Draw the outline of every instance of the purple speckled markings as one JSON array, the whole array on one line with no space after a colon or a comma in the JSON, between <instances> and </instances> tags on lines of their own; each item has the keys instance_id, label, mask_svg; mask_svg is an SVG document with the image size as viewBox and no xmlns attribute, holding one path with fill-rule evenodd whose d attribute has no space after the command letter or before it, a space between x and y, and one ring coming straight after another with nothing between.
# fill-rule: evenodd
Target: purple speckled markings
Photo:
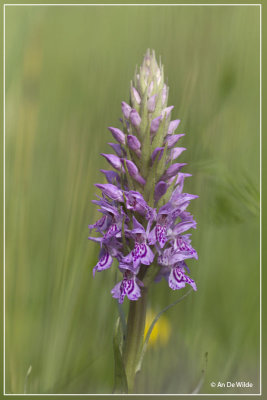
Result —
<instances>
[{"instance_id":1,"label":"purple speckled markings","mask_svg":"<svg viewBox=\"0 0 267 400\"><path fill-rule=\"evenodd\" d=\"M115 286L111 291L111 295L112 294L114 298L117 298L119 303L123 303L124 298L127 294L127 297L131 300L138 300L139 297L141 297L141 292L140 288L136 282L137 278L131 273L129 271L125 271L123 276L123 280L117 284Z\"/></svg>"}]
</instances>

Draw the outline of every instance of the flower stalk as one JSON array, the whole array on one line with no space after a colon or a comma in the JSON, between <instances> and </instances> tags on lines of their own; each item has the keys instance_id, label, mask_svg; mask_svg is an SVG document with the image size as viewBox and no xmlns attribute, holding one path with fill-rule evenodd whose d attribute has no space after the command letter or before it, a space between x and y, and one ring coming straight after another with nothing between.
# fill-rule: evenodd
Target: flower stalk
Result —
<instances>
[{"instance_id":1,"label":"flower stalk","mask_svg":"<svg viewBox=\"0 0 267 400\"><path fill-rule=\"evenodd\" d=\"M125 345L123 352L123 359L127 378L128 388L128 393L133 393L135 379L137 366L141 355L144 338L144 333L146 317L147 295L147 288L142 288L142 295L138 301L131 301L129 307Z\"/></svg>"},{"instance_id":2,"label":"flower stalk","mask_svg":"<svg viewBox=\"0 0 267 400\"><path fill-rule=\"evenodd\" d=\"M171 120L172 106L167 106L168 88L164 81L163 65L157 63L154 51L148 50L140 68L136 73L130 88L130 105L122 101L122 111L121 128L108 127L111 134L117 143L109 143L115 154L101 154L112 168L112 170L101 170L107 180L106 184L95 184L103 195L93 202L99 206L102 216L94 225L89 225L89 229L94 231L101 236L88 238L100 244L99 260L93 270L93 274L111 267L115 258L118 262L118 267L123 279L110 291L112 295L121 305L126 295L130 301L125 341L121 346L121 357L117 358L116 370L117 376L126 377L127 381L122 383L120 388L114 389L121 393L127 386L129 394L133 392L136 370L140 368L140 358L143 351L144 333L148 290L151 284L165 278L172 290L182 289L188 284L196 291L196 284L187 274L189 270L185 260L192 258L197 259L197 253L191 245L191 234L185 233L190 229L196 229L196 222L187 210L191 200L199 196L183 193L184 179L192 175L180 171L186 164L177 161L186 148L175 146L184 135L183 133L175 133L180 123L179 119ZM124 369L121 374L118 365ZM117 381L117 386L121 384Z\"/></svg>"}]
</instances>

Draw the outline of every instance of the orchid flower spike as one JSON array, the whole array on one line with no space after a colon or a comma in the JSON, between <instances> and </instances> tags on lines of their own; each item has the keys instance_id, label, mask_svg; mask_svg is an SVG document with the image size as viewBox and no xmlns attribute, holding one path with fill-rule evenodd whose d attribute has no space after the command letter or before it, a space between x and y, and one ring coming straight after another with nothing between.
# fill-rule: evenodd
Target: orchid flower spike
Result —
<instances>
[{"instance_id":1,"label":"orchid flower spike","mask_svg":"<svg viewBox=\"0 0 267 400\"><path fill-rule=\"evenodd\" d=\"M120 280L110 292L121 304L127 296L130 301L136 301L142 297L144 287L164 276L171 290L179 290L189 285L196 291L196 284L188 275L186 260L198 258L196 250L191 246L191 235L188 231L196 228L196 222L187 210L191 201L199 196L183 193L184 179L192 175L180 171L187 164L181 161L186 147L177 147L177 143L185 134L177 131L180 125L180 118L172 119L173 107L167 105L169 89L164 81L163 65L157 62L154 51L147 50L141 66L136 72L130 87L130 98L128 102L122 101L122 126L108 128L116 143L109 143L115 154L100 153L106 159L104 168L112 168L100 170L108 182L94 185L101 191L101 196L96 202L102 217L94 224L88 226L98 235L88 237L100 246L99 258L93 269L93 274L109 269L117 269L121 276Z\"/></svg>"}]
</instances>

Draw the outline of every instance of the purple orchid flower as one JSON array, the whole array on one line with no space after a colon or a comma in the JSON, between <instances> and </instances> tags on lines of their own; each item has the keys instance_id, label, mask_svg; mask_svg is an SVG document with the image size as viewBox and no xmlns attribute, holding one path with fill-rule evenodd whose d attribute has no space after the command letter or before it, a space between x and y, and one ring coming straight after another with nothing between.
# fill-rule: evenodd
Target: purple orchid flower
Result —
<instances>
[{"instance_id":1,"label":"purple orchid flower","mask_svg":"<svg viewBox=\"0 0 267 400\"><path fill-rule=\"evenodd\" d=\"M111 222L111 217L105 215L99 219L95 224L89 225L88 226L89 229L91 230L95 229L97 232L102 233L110 226Z\"/></svg>"},{"instance_id":2,"label":"purple orchid flower","mask_svg":"<svg viewBox=\"0 0 267 400\"><path fill-rule=\"evenodd\" d=\"M195 249L191 246L191 242L190 238L191 234L188 234L184 235L178 235L174 242L174 249L178 249L178 250L183 252L187 252L191 254L192 258L198 259L198 255Z\"/></svg>"},{"instance_id":3,"label":"purple orchid flower","mask_svg":"<svg viewBox=\"0 0 267 400\"><path fill-rule=\"evenodd\" d=\"M168 240L167 231L170 226L174 223L173 213L173 209L169 203L167 203L167 204L159 209L156 220L156 224L149 234L148 241L149 239L149 244L155 245L156 241L157 243L158 241L160 248L163 248Z\"/></svg>"},{"instance_id":4,"label":"purple orchid flower","mask_svg":"<svg viewBox=\"0 0 267 400\"><path fill-rule=\"evenodd\" d=\"M190 278L186 275L185 274L184 268L180 266L179 262L176 267L171 268L171 269L168 281L169 283L169 287L173 290L177 290L183 288L188 284L192 287L195 292L197 290L196 283Z\"/></svg>"},{"instance_id":5,"label":"purple orchid flower","mask_svg":"<svg viewBox=\"0 0 267 400\"><path fill-rule=\"evenodd\" d=\"M158 256L158 263L163 266L170 267L174 266L174 265L187 259L193 258L192 254L190 252L186 251L180 251L179 249L175 249L172 247L168 247L159 255Z\"/></svg>"},{"instance_id":6,"label":"purple orchid flower","mask_svg":"<svg viewBox=\"0 0 267 400\"><path fill-rule=\"evenodd\" d=\"M150 248L147 244L148 231L145 231L144 227L138 222L133 215L133 229L129 232L132 237L135 241L134 249L124 258L124 262L128 263L128 264L132 263L133 268L136 272L140 264L149 265L153 262L154 258L154 254ZM148 225L149 228L149 222Z\"/></svg>"},{"instance_id":7,"label":"purple orchid flower","mask_svg":"<svg viewBox=\"0 0 267 400\"><path fill-rule=\"evenodd\" d=\"M133 210L133 211L138 213L143 216L145 216L147 220L153 219L155 215L154 211L148 205L141 194L139 192L135 191L127 191L129 192L124 192L126 200L126 208L129 210Z\"/></svg>"},{"instance_id":8,"label":"purple orchid flower","mask_svg":"<svg viewBox=\"0 0 267 400\"><path fill-rule=\"evenodd\" d=\"M99 256L99 260L95 267L93 269L93 276L95 276L95 272L104 270L110 268L113 262L113 258L115 257L119 258L122 257L121 249L122 247L121 243L117 240L117 239L113 238L112 239L106 242L101 248ZM89 238L92 240L97 242L101 242L101 238Z\"/></svg>"},{"instance_id":9,"label":"purple orchid flower","mask_svg":"<svg viewBox=\"0 0 267 400\"><path fill-rule=\"evenodd\" d=\"M110 268L113 262L113 259L109 253L105 248L101 248L99 258L99 260L95 267L93 269L93 276L95 276L95 272L98 271L102 271L106 269Z\"/></svg>"},{"instance_id":10,"label":"purple orchid flower","mask_svg":"<svg viewBox=\"0 0 267 400\"><path fill-rule=\"evenodd\" d=\"M115 286L111 291L112 297L118 299L118 301L121 305L123 303L125 296L127 296L129 300L139 300L137 299L141 297L141 292L140 288L137 283L138 281L140 285L140 282L136 277L131 271L125 271L123 275L123 280L115 285Z\"/></svg>"},{"instance_id":11,"label":"purple orchid flower","mask_svg":"<svg viewBox=\"0 0 267 400\"><path fill-rule=\"evenodd\" d=\"M88 239L95 242L100 244L101 247L99 255L99 260L95 267L93 269L93 276L95 276L95 272L104 270L110 268L113 262L113 257L118 257L118 258L122 256L121 250L122 246L120 242L115 238L110 238L112 239L104 241L103 237L88 237Z\"/></svg>"}]
</instances>

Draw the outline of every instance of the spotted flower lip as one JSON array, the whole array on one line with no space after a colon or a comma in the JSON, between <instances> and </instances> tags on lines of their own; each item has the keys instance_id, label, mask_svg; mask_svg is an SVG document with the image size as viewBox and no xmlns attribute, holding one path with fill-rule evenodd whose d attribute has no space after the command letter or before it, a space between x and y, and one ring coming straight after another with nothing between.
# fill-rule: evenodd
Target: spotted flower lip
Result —
<instances>
[{"instance_id":1,"label":"spotted flower lip","mask_svg":"<svg viewBox=\"0 0 267 400\"><path fill-rule=\"evenodd\" d=\"M129 300L134 300L132 301L138 300L141 296L141 292L140 288L137 283L137 279L135 275L128 271L126 272L125 272L123 276L123 280L115 285L115 286L111 291L112 297L116 298L120 304L122 304L124 300L125 296L127 296Z\"/></svg>"},{"instance_id":2,"label":"spotted flower lip","mask_svg":"<svg viewBox=\"0 0 267 400\"><path fill-rule=\"evenodd\" d=\"M175 119L173 106L167 104L169 89L164 82L163 67L157 63L154 52L148 51L140 68L136 73L130 85L130 102L121 101L121 127L107 127L115 142L108 143L111 148L111 154L101 153L107 162L110 169L100 169L107 183L94 184L102 192L93 203L98 206L98 212L102 215L95 223L88 226L90 233L89 239L96 243L100 248L99 257L93 269L93 274L108 269L117 270L123 276L110 292L121 304L126 297L131 301L137 301L142 295L143 278L152 271L160 269L157 278L164 277L172 290L177 290L189 285L196 291L196 283L188 276L189 271L185 261L199 258L191 242L191 231L198 227L188 208L192 201L199 196L184 192L184 185L190 173L181 171L187 164L181 161L180 156L184 157L185 147L180 146L180 141L186 134L179 133L180 119Z\"/></svg>"},{"instance_id":3,"label":"spotted flower lip","mask_svg":"<svg viewBox=\"0 0 267 400\"><path fill-rule=\"evenodd\" d=\"M169 287L173 290L181 289L185 287L188 283L196 292L197 288L195 282L184 273L184 269L178 266L171 269L168 281L169 283Z\"/></svg>"},{"instance_id":4,"label":"spotted flower lip","mask_svg":"<svg viewBox=\"0 0 267 400\"><path fill-rule=\"evenodd\" d=\"M137 220L133 215L133 228L130 233L132 237L135 241L134 249L124 258L124 262L128 263L133 265L133 270L137 270L140 264L149 265L153 262L154 258L154 254L150 248L147 244L147 240L148 232L146 232L144 228Z\"/></svg>"},{"instance_id":5,"label":"spotted flower lip","mask_svg":"<svg viewBox=\"0 0 267 400\"><path fill-rule=\"evenodd\" d=\"M196 251L191 245L190 234L185 234L187 235L182 235L175 237L173 245L175 250L179 250L180 251L189 253L191 257L189 258L196 258L194 259L198 260L198 255Z\"/></svg>"},{"instance_id":6,"label":"spotted flower lip","mask_svg":"<svg viewBox=\"0 0 267 400\"><path fill-rule=\"evenodd\" d=\"M95 272L98 271L102 271L106 269L110 268L113 262L113 259L106 249L104 249L102 248L100 252L99 260L95 267L93 269L93 276L95 276Z\"/></svg>"}]
</instances>

